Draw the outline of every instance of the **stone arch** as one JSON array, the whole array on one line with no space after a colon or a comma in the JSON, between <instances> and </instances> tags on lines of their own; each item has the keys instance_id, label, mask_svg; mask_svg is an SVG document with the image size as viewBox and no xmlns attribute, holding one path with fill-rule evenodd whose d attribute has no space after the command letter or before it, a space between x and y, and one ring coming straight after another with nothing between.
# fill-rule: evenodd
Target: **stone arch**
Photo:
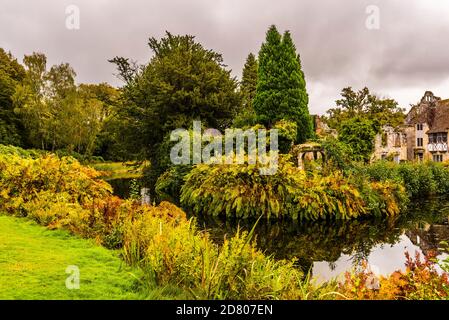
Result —
<instances>
[{"instance_id":1,"label":"stone arch","mask_svg":"<svg viewBox=\"0 0 449 320\"><path fill-rule=\"evenodd\" d=\"M310 143L309 144L305 144L297 146L297 159L298 167L301 169L305 169L304 165L306 158L306 156L311 155L311 159L316 160L320 159L321 158L323 162L326 162L326 156L324 150L320 144L312 143L314 144Z\"/></svg>"}]
</instances>

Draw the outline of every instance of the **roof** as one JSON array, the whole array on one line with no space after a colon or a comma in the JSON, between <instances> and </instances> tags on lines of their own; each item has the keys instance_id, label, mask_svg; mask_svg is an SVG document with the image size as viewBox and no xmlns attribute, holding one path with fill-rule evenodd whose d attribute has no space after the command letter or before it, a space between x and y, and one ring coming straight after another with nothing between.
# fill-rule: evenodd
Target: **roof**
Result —
<instances>
[{"instance_id":1,"label":"roof","mask_svg":"<svg viewBox=\"0 0 449 320\"><path fill-rule=\"evenodd\" d=\"M406 125L411 126L421 123L427 123L429 127L427 134L431 133L446 132L449 130L449 99L441 100L441 98L433 96L433 92L427 91L422 99L420 103L412 107L408 114L406 120Z\"/></svg>"},{"instance_id":2,"label":"roof","mask_svg":"<svg viewBox=\"0 0 449 320\"><path fill-rule=\"evenodd\" d=\"M426 133L430 133L447 132L449 129L449 98L448 100L444 100L439 102L436 107L433 122L430 126L430 130Z\"/></svg>"}]
</instances>

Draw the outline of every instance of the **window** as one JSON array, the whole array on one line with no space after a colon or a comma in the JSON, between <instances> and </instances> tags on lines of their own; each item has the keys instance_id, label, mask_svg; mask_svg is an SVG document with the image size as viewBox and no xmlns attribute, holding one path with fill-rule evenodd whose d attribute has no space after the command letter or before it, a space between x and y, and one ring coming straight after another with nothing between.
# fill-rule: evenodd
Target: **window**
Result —
<instances>
[{"instance_id":1,"label":"window","mask_svg":"<svg viewBox=\"0 0 449 320\"><path fill-rule=\"evenodd\" d=\"M440 143L447 143L448 136L447 138L447 133L433 133L429 134L429 143L435 144Z\"/></svg>"},{"instance_id":2,"label":"window","mask_svg":"<svg viewBox=\"0 0 449 320\"><path fill-rule=\"evenodd\" d=\"M417 145L418 147L422 147L423 145L423 138L417 138Z\"/></svg>"},{"instance_id":3,"label":"window","mask_svg":"<svg viewBox=\"0 0 449 320\"><path fill-rule=\"evenodd\" d=\"M433 157L433 161L436 162L443 162L443 155L441 154L434 154Z\"/></svg>"},{"instance_id":4,"label":"window","mask_svg":"<svg viewBox=\"0 0 449 320\"><path fill-rule=\"evenodd\" d=\"M417 153L417 158L419 161L423 161L423 155L424 154L420 153L418 155Z\"/></svg>"},{"instance_id":5,"label":"window","mask_svg":"<svg viewBox=\"0 0 449 320\"><path fill-rule=\"evenodd\" d=\"M422 131L423 129L423 124L417 124L417 129L418 131Z\"/></svg>"}]
</instances>

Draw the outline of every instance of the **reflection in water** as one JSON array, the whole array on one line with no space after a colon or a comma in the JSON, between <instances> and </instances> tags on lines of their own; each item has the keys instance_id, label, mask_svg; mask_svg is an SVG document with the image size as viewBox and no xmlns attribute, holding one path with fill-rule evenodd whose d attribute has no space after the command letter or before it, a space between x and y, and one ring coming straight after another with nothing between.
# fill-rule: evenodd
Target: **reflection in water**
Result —
<instances>
[{"instance_id":1,"label":"reflection in water","mask_svg":"<svg viewBox=\"0 0 449 320\"><path fill-rule=\"evenodd\" d=\"M399 269L403 269L405 261L404 252L408 250L411 254L417 251L425 254L432 250L438 250L440 241L449 241L449 197L445 198L437 198L413 204L406 213L398 217L387 219L370 219L347 221L287 222L271 221L260 221L255 230L258 246L268 254L272 254L276 258L297 258L298 264L304 271L311 270L313 275L319 279L326 280L339 275L352 268L360 265L361 261L366 260L374 272L382 274L388 274ZM222 220L206 216L197 217L198 226L210 232L212 239L218 243L223 240L224 235L233 235L236 231L238 225L244 229L251 230L255 221ZM114 194L124 198L129 198L132 179L116 179L108 181L114 187Z\"/></svg>"},{"instance_id":2,"label":"reflection in water","mask_svg":"<svg viewBox=\"0 0 449 320\"><path fill-rule=\"evenodd\" d=\"M367 260L375 273L387 274L399 269L403 269L405 260L404 251L427 253L431 250L438 250L440 241L449 240L449 227L448 223L449 209L449 199L438 198L415 204L406 212L399 217L387 219L369 219L349 221L286 222L270 221L260 221L255 231L258 246L276 258L298 258L298 264L305 271L312 270L312 274L320 279L325 280L337 276L353 267L359 266L362 260ZM249 230L253 227L254 221L235 221L215 219L210 217L201 216L196 219L200 227L208 230L215 241L220 242L225 234L232 235L236 230L238 225L244 229Z\"/></svg>"},{"instance_id":3,"label":"reflection in water","mask_svg":"<svg viewBox=\"0 0 449 320\"><path fill-rule=\"evenodd\" d=\"M131 189L131 181L134 179L124 178L120 178L116 179L106 180L106 182L107 182L112 186L114 195L115 195L123 199L126 199L130 197Z\"/></svg>"}]
</instances>

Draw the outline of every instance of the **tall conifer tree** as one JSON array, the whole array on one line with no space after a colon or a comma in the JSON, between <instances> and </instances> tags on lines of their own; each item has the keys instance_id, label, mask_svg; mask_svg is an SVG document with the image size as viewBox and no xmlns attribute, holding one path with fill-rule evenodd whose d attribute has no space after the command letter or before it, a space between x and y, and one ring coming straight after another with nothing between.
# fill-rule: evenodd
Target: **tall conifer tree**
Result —
<instances>
[{"instance_id":1,"label":"tall conifer tree","mask_svg":"<svg viewBox=\"0 0 449 320\"><path fill-rule=\"evenodd\" d=\"M253 110L253 101L255 96L257 83L258 62L254 54L250 53L247 58L242 73L241 90L243 97L243 105L246 110Z\"/></svg>"},{"instance_id":2,"label":"tall conifer tree","mask_svg":"<svg viewBox=\"0 0 449 320\"><path fill-rule=\"evenodd\" d=\"M237 112L236 116L233 121L233 127L243 127L252 126L256 124L256 117L253 104L254 99L256 91L257 81L257 75L258 63L256 58L254 54L250 53L247 57L242 73L242 79L240 83L240 91L242 102L242 109Z\"/></svg>"},{"instance_id":3,"label":"tall conifer tree","mask_svg":"<svg viewBox=\"0 0 449 320\"><path fill-rule=\"evenodd\" d=\"M288 31L286 31L282 37L273 24L269 29L266 35L266 40L259 53L259 57L258 80L254 102L254 108L259 122L271 127L279 120L284 119L294 121L298 126L296 143L301 143L305 141L313 135L312 121L308 109L308 97L306 89L306 85L299 56L296 52L295 46Z\"/></svg>"}]
</instances>

